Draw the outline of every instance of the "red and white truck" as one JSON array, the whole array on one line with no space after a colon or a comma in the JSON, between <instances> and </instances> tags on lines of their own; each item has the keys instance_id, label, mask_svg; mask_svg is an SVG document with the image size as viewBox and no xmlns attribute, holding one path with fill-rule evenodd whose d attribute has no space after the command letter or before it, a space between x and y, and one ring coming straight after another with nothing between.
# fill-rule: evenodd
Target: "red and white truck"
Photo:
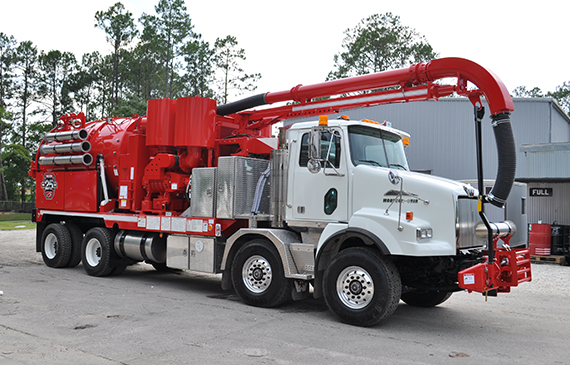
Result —
<instances>
[{"instance_id":1,"label":"red and white truck","mask_svg":"<svg viewBox=\"0 0 570 365\"><path fill-rule=\"evenodd\" d=\"M45 136L31 165L30 176L36 179L36 208L32 216L37 225L36 247L49 267L73 267L80 263L91 276L117 275L132 263L147 262L159 270L176 269L222 274L222 288L233 289L247 304L270 307L309 296L323 297L331 310L346 323L371 326L394 312L400 300L414 306L436 306L456 291L467 290L495 295L531 278L529 251L509 249L508 238L516 229L511 222L489 222L484 213L487 202L502 207L509 194L515 175L515 148L509 116L514 107L505 85L491 72L471 61L458 58L442 58L401 69L304 86L299 85L289 90L258 95L233 103L217 106L214 100L198 97L149 100L146 115L87 122L83 113L64 115L60 124ZM478 147L479 189L462 183L409 171L404 149L410 135L382 123L366 120L351 120L347 115L330 121L327 115L363 106L436 99L455 93L468 97L474 105ZM482 96L489 106L499 154L499 166L495 185L487 196L482 193L481 139ZM284 120L314 115L315 121L299 123L282 129L278 138L271 138L271 125ZM289 101L287 105L253 109L261 105ZM437 83L455 77L454 85Z\"/></svg>"}]
</instances>

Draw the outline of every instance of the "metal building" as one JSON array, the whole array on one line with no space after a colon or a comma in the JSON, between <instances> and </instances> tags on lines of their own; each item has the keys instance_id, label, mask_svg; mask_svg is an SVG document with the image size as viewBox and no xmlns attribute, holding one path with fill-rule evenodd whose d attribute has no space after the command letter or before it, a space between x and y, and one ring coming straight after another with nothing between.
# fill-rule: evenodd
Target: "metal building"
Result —
<instances>
[{"instance_id":1,"label":"metal building","mask_svg":"<svg viewBox=\"0 0 570 365\"><path fill-rule=\"evenodd\" d=\"M361 108L343 112L352 119L371 119L379 122L390 121L394 128L403 130L411 134L410 143L406 150L408 156L410 168L416 171L422 171L456 180L468 180L476 178L475 131L474 113L472 104L465 98L443 98L437 101L389 104L367 108ZM570 142L570 119L552 98L514 98L515 110L511 118L516 145ZM496 147L488 112L484 118L482 126L483 132L483 159L485 179L495 179L497 168ZM525 153L519 150L517 154L517 178L526 177Z\"/></svg>"},{"instance_id":2,"label":"metal building","mask_svg":"<svg viewBox=\"0 0 570 365\"><path fill-rule=\"evenodd\" d=\"M527 176L517 180L528 184L528 218L529 222L569 226L570 222L570 143L554 143L552 144L539 144L523 145L520 149L526 156L525 160L526 164Z\"/></svg>"}]
</instances>

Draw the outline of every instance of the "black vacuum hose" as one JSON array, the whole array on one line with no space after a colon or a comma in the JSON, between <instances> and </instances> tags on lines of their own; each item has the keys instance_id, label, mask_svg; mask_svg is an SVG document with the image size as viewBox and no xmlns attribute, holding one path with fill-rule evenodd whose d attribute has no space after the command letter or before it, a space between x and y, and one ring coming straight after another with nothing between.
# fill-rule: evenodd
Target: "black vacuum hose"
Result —
<instances>
[{"instance_id":1,"label":"black vacuum hose","mask_svg":"<svg viewBox=\"0 0 570 365\"><path fill-rule=\"evenodd\" d=\"M509 113L502 113L491 116L493 129L497 146L498 158L498 169L495 183L487 198L490 203L498 207L503 207L510 193L515 178L516 170L516 147L511 126Z\"/></svg>"},{"instance_id":2,"label":"black vacuum hose","mask_svg":"<svg viewBox=\"0 0 570 365\"><path fill-rule=\"evenodd\" d=\"M267 104L265 97L266 94L259 94L253 96L230 103L225 104L217 106L217 114L221 116L231 114L254 107L263 105Z\"/></svg>"}]
</instances>

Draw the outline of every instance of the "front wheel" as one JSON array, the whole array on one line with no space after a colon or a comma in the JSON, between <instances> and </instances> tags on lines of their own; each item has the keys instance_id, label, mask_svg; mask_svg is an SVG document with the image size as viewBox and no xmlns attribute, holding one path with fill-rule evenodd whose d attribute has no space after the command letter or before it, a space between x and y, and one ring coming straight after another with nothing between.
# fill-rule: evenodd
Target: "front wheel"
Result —
<instances>
[{"instance_id":1,"label":"front wheel","mask_svg":"<svg viewBox=\"0 0 570 365\"><path fill-rule=\"evenodd\" d=\"M232 282L235 290L245 303L256 306L263 307L273 307L281 304L291 298L292 286L291 280L285 278L283 267L278 253L271 243L266 240L254 240L247 243L239 249L233 261L231 269L232 273Z\"/></svg>"},{"instance_id":2,"label":"front wheel","mask_svg":"<svg viewBox=\"0 0 570 365\"><path fill-rule=\"evenodd\" d=\"M401 294L401 283L399 274L394 263L384 256L380 256L376 251L367 248L355 247L340 252L332 261L325 271L323 282L323 294L328 307L343 321L350 324L362 326L372 326L390 315L396 310Z\"/></svg>"},{"instance_id":3,"label":"front wheel","mask_svg":"<svg viewBox=\"0 0 570 365\"><path fill-rule=\"evenodd\" d=\"M402 293L401 298L405 303L411 306L422 307L433 307L438 305L446 301L452 294L452 292L440 291L412 291L410 292Z\"/></svg>"}]
</instances>

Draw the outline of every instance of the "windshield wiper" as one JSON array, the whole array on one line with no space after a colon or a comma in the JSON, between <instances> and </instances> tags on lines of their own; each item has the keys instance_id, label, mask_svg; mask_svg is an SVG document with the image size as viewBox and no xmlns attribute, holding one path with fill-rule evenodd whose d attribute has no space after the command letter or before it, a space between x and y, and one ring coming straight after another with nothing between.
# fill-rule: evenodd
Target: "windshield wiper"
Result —
<instances>
[{"instance_id":1,"label":"windshield wiper","mask_svg":"<svg viewBox=\"0 0 570 365\"><path fill-rule=\"evenodd\" d=\"M407 170L406 167L400 164L396 163L390 163L390 167L395 166L393 167L398 167L404 170Z\"/></svg>"},{"instance_id":2,"label":"windshield wiper","mask_svg":"<svg viewBox=\"0 0 570 365\"><path fill-rule=\"evenodd\" d=\"M373 160L356 160L356 162L361 162L374 164L380 167L385 167L383 166L378 162Z\"/></svg>"}]
</instances>

